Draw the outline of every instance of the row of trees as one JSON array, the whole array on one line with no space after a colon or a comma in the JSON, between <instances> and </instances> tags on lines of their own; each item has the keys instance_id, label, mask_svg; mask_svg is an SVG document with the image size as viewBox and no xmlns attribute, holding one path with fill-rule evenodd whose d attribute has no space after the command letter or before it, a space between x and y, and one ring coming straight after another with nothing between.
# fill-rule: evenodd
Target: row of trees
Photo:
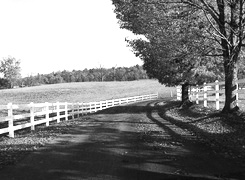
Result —
<instances>
[{"instance_id":1,"label":"row of trees","mask_svg":"<svg viewBox=\"0 0 245 180\"><path fill-rule=\"evenodd\" d=\"M55 72L47 74L38 74L34 76L33 75L23 78L21 76L20 60L16 60L15 58L9 56L8 58L4 58L0 62L0 73L2 74L2 78L0 78L0 89L7 88L12 88L15 86L23 87L28 86L35 86L43 84L53 84L62 83L77 82L100 81L130 81L142 79L147 79L148 77L146 72L142 66L137 65L130 67L115 67L107 69L101 66L98 68L79 70L68 71L66 70Z\"/></svg>"},{"instance_id":2,"label":"row of trees","mask_svg":"<svg viewBox=\"0 0 245 180\"><path fill-rule=\"evenodd\" d=\"M15 86L23 87L28 86L35 86L43 84L53 84L62 83L77 82L100 81L130 81L142 79L147 79L148 77L145 71L142 66L137 65L130 67L115 67L107 69L101 66L98 68L79 70L68 71L66 70L55 72L47 74L38 74L34 76L30 76L22 78L20 73L21 71L20 64L20 60L16 60L14 57L3 58L0 62L0 73L4 76L0 80L0 89L7 88L12 88Z\"/></svg>"},{"instance_id":3,"label":"row of trees","mask_svg":"<svg viewBox=\"0 0 245 180\"><path fill-rule=\"evenodd\" d=\"M136 65L137 66L128 67L124 67L110 68L108 69L100 67L100 68L89 69L79 70L67 71L67 70L55 72L48 74L38 74L34 76L30 76L23 78L19 80L19 85L24 86L34 86L42 84L52 84L61 83L78 82L99 81L129 81L143 79L147 79L148 77L145 70L144 71L142 66Z\"/></svg>"},{"instance_id":4,"label":"row of trees","mask_svg":"<svg viewBox=\"0 0 245 180\"><path fill-rule=\"evenodd\" d=\"M129 30L138 35L143 35L146 39L142 39L128 40L129 45L132 47L136 55L140 57L144 62L143 66L150 77L158 78L161 83L171 86L184 83L183 88L186 88L190 84L201 84L203 80L208 81L218 79L225 79L225 105L222 111L225 113L232 113L238 109L235 102L236 97L236 84L238 79L239 69L240 65L244 64L243 59L245 33L244 29L245 25L245 0L149 0L111 0L115 6L115 11L121 27Z\"/></svg>"}]
</instances>

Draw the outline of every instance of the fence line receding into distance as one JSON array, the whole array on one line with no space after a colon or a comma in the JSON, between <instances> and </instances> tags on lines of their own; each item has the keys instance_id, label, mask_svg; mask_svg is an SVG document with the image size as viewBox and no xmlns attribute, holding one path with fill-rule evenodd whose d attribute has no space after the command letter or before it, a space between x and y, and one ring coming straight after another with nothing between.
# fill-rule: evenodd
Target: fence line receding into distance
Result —
<instances>
[{"instance_id":1,"label":"fence line receding into distance","mask_svg":"<svg viewBox=\"0 0 245 180\"><path fill-rule=\"evenodd\" d=\"M14 132L18 130L30 127L34 131L36 125L45 124L47 127L51 121L55 121L58 123L63 120L66 121L70 119L75 119L87 114L92 113L112 107L136 102L149 100L158 98L158 94L150 94L148 95L144 95L125 98L115 99L96 102L82 103L66 103L68 102L63 103L59 102L55 103L40 103L36 104L32 103L29 104L17 105L10 103L7 105L0 105L0 110L6 110L8 115L5 117L0 117L0 134L8 133L10 137L14 137Z\"/></svg>"}]
</instances>

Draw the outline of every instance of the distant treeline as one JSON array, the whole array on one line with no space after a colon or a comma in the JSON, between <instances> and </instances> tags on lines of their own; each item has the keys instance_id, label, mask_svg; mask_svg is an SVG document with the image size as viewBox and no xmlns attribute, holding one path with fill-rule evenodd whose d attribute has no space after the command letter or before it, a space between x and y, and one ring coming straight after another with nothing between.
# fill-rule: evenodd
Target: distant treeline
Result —
<instances>
[{"instance_id":1,"label":"distant treeline","mask_svg":"<svg viewBox=\"0 0 245 180\"><path fill-rule=\"evenodd\" d=\"M130 67L126 67L108 68L110 69L102 68L87 69L81 70L77 70L69 71L65 70L51 73L47 74L38 74L34 76L30 76L20 79L18 83L18 86L35 86L43 84L69 83L72 82L80 82L101 81L130 81L142 79L148 79L148 77L145 70L144 71L142 66L137 65L135 66Z\"/></svg>"}]
</instances>

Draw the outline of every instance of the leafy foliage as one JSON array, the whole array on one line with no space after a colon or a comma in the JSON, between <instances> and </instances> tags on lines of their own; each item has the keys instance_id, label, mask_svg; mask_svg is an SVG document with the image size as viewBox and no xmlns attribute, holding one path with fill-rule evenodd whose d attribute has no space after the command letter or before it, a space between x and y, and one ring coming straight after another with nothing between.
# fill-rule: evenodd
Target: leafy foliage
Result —
<instances>
[{"instance_id":1,"label":"leafy foliage","mask_svg":"<svg viewBox=\"0 0 245 180\"><path fill-rule=\"evenodd\" d=\"M20 61L15 59L16 58L10 57L6 58L2 58L4 59L0 62L0 72L4 74L4 78L11 83L11 87L12 87L16 84L17 80L21 77L20 70L21 70L20 65Z\"/></svg>"},{"instance_id":2,"label":"leafy foliage","mask_svg":"<svg viewBox=\"0 0 245 180\"><path fill-rule=\"evenodd\" d=\"M219 57L215 57L205 56L216 52L215 46L206 38L205 38L202 30L206 25L199 11L190 7L181 5L175 1L172 3L167 3L164 1L148 1L144 0L140 1L132 1L112 0L116 8L115 11L119 20L121 27L130 30L136 34L141 34L145 36L147 40L140 39L132 40L128 40L129 45L132 47L136 55L140 57L144 62L143 66L150 77L156 78L162 83L170 86L179 84L184 81L201 84L205 81L213 81L215 78L220 80L224 78L221 60Z\"/></svg>"},{"instance_id":3,"label":"leafy foliage","mask_svg":"<svg viewBox=\"0 0 245 180\"><path fill-rule=\"evenodd\" d=\"M145 71L142 66L136 65L137 66L129 67L125 67L111 68L107 69L102 67L98 68L79 70L67 71L67 70L55 72L48 74L38 74L35 76L31 76L23 78L20 82L20 84L27 86L35 86L43 84L55 84L60 83L81 82L102 81L130 81L142 79L148 79L148 77Z\"/></svg>"},{"instance_id":4,"label":"leafy foliage","mask_svg":"<svg viewBox=\"0 0 245 180\"><path fill-rule=\"evenodd\" d=\"M6 79L4 78L0 78L0 89L10 88L11 87L11 83Z\"/></svg>"},{"instance_id":5,"label":"leafy foliage","mask_svg":"<svg viewBox=\"0 0 245 180\"><path fill-rule=\"evenodd\" d=\"M200 82L206 79L219 79L224 77L225 81L225 96L226 94L225 106L222 111L226 113L231 113L237 109L235 100L236 98L236 83L238 79L239 68L241 57L242 47L245 47L244 39L245 39L244 27L245 23L245 0L175 0L171 1L167 0L112 0L115 7L116 13L122 28L125 28L137 34L144 35L148 43L136 43L140 40L135 40L129 45L133 46L135 52L140 55L146 65L144 66L149 74L159 79L159 81L168 85L178 84L182 81Z\"/></svg>"}]
</instances>

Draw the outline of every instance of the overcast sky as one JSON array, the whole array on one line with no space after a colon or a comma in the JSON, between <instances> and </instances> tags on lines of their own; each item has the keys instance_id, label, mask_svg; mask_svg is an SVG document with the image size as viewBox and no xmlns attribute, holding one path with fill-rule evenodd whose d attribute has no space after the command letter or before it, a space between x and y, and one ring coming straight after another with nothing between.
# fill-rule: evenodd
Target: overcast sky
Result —
<instances>
[{"instance_id":1,"label":"overcast sky","mask_svg":"<svg viewBox=\"0 0 245 180\"><path fill-rule=\"evenodd\" d=\"M101 66L107 68L116 66L130 66L143 63L140 59L135 57L133 53L125 41L125 37L132 36L130 32L119 28L118 22L113 11L113 6L110 0L0 0L0 59L11 56L21 61L22 75L24 76L39 73L48 73L60 70L81 70L85 68L95 68Z\"/></svg>"}]
</instances>

